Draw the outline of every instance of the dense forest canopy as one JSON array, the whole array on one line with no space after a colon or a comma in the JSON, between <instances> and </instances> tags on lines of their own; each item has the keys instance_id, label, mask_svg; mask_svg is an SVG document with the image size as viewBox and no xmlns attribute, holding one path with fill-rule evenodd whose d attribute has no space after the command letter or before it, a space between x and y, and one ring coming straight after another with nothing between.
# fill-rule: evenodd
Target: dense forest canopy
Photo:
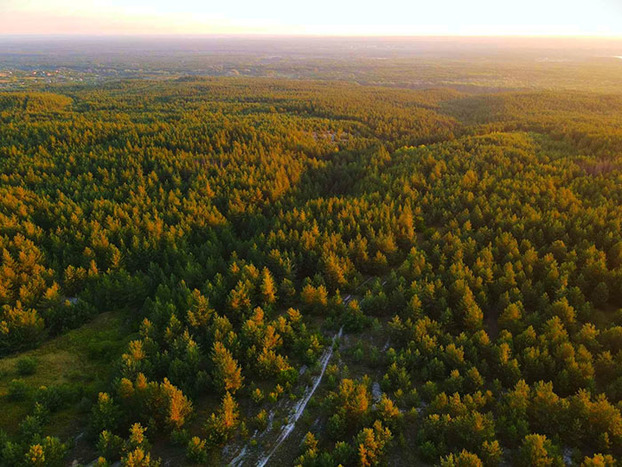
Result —
<instances>
[{"instance_id":1,"label":"dense forest canopy","mask_svg":"<svg viewBox=\"0 0 622 467\"><path fill-rule=\"evenodd\" d=\"M376 71L364 66L357 78L375 75L374 83L323 76L321 80L254 77L144 76L140 79L103 79L97 83L20 83L20 90L0 93L0 350L0 465L64 465L72 462L137 466L157 465L159 458L174 465L374 465L562 465L613 466L622 454L622 92L614 63L594 65L602 89L574 88L570 79L556 87L486 91L490 83L479 74L469 86L416 86L401 56ZM539 64L521 72L524 80L542 71ZM458 75L471 66L461 62L454 67ZM448 61L435 72L452 73ZM386 78L390 75L408 77L411 83Z\"/></svg>"}]
</instances>

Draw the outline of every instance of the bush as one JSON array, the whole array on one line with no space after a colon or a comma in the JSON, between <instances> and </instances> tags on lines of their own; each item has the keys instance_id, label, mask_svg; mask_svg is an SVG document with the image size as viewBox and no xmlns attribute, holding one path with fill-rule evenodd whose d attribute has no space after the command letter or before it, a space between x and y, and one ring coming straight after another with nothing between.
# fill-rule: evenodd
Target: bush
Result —
<instances>
[{"instance_id":1,"label":"bush","mask_svg":"<svg viewBox=\"0 0 622 467\"><path fill-rule=\"evenodd\" d=\"M87 352L89 359L94 360L105 361L109 361L115 357L119 346L118 342L108 340L89 342Z\"/></svg>"},{"instance_id":2,"label":"bush","mask_svg":"<svg viewBox=\"0 0 622 467\"><path fill-rule=\"evenodd\" d=\"M21 401L27 399L30 393L30 387L22 380L14 379L9 383L8 394L7 396L9 400L14 402Z\"/></svg>"},{"instance_id":3,"label":"bush","mask_svg":"<svg viewBox=\"0 0 622 467\"><path fill-rule=\"evenodd\" d=\"M22 376L26 376L31 375L35 373L38 362L35 357L25 357L18 360L16 364L17 373Z\"/></svg>"},{"instance_id":4,"label":"bush","mask_svg":"<svg viewBox=\"0 0 622 467\"><path fill-rule=\"evenodd\" d=\"M63 385L53 386L47 387L43 386L39 388L36 394L36 401L38 402L51 412L58 410L69 403L78 400L80 393L80 388L72 385L65 384Z\"/></svg>"},{"instance_id":5,"label":"bush","mask_svg":"<svg viewBox=\"0 0 622 467\"><path fill-rule=\"evenodd\" d=\"M344 417L341 413L336 413L329 418L327 426L327 433L331 439L341 439L345 435L346 425L346 421Z\"/></svg>"},{"instance_id":6,"label":"bush","mask_svg":"<svg viewBox=\"0 0 622 467\"><path fill-rule=\"evenodd\" d=\"M22 440L29 442L41 436L45 422L42 418L34 415L29 415L24 418L19 427L20 436Z\"/></svg>"},{"instance_id":7,"label":"bush","mask_svg":"<svg viewBox=\"0 0 622 467\"><path fill-rule=\"evenodd\" d=\"M352 464L355 454L355 449L349 444L343 441L341 441L336 443L335 447L332 453L336 464L347 465Z\"/></svg>"},{"instance_id":8,"label":"bush","mask_svg":"<svg viewBox=\"0 0 622 467\"><path fill-rule=\"evenodd\" d=\"M269 420L268 414L265 409L262 409L256 416L254 420L254 424L258 430L262 431L265 430L268 424Z\"/></svg>"},{"instance_id":9,"label":"bush","mask_svg":"<svg viewBox=\"0 0 622 467\"><path fill-rule=\"evenodd\" d=\"M97 403L92 407L90 420L91 430L95 433L100 433L105 430L109 430L114 431L120 424L122 412L119 407L107 393L99 393Z\"/></svg>"},{"instance_id":10,"label":"bush","mask_svg":"<svg viewBox=\"0 0 622 467\"><path fill-rule=\"evenodd\" d=\"M97 308L82 300L78 300L74 305L64 304L60 304L53 306L46 311L45 315L46 323L51 334L59 334L78 327L92 319L97 313Z\"/></svg>"},{"instance_id":11,"label":"bush","mask_svg":"<svg viewBox=\"0 0 622 467\"><path fill-rule=\"evenodd\" d=\"M298 371L293 368L288 368L290 369L282 370L277 376L277 380L279 384L286 385L291 385L295 384L298 378Z\"/></svg>"},{"instance_id":12,"label":"bush","mask_svg":"<svg viewBox=\"0 0 622 467\"><path fill-rule=\"evenodd\" d=\"M185 446L189 443L190 439L190 435L186 429L176 429L171 432L170 438L171 436L171 441L174 445L179 446Z\"/></svg>"},{"instance_id":13,"label":"bush","mask_svg":"<svg viewBox=\"0 0 622 467\"><path fill-rule=\"evenodd\" d=\"M8 441L3 445L0 455L0 460L2 461L2 465L20 465L23 461L24 455L24 451L23 446L19 443Z\"/></svg>"},{"instance_id":14,"label":"bush","mask_svg":"<svg viewBox=\"0 0 622 467\"><path fill-rule=\"evenodd\" d=\"M30 447L28 455L28 458L32 460L34 465L44 465L53 467L65 465L64 459L67 452L67 446L60 442L59 438L51 437L46 437L42 443L35 444ZM40 460L45 464L35 462L35 459ZM41 456L38 459L37 456Z\"/></svg>"},{"instance_id":15,"label":"bush","mask_svg":"<svg viewBox=\"0 0 622 467\"><path fill-rule=\"evenodd\" d=\"M107 459L115 461L121 458L124 447L124 442L122 438L106 430L105 430L100 433L97 444L97 449L100 454Z\"/></svg>"},{"instance_id":16,"label":"bush","mask_svg":"<svg viewBox=\"0 0 622 467\"><path fill-rule=\"evenodd\" d=\"M188 459L193 462L200 464L205 464L207 461L207 456L206 441L200 438L195 436L189 442L187 446L186 454Z\"/></svg>"}]
</instances>

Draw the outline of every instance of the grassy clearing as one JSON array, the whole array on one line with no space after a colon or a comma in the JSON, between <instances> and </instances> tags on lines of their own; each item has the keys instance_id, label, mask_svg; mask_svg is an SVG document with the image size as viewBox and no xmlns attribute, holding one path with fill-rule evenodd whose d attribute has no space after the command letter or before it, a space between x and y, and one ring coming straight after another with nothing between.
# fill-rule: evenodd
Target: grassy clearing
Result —
<instances>
[{"instance_id":1,"label":"grassy clearing","mask_svg":"<svg viewBox=\"0 0 622 467\"><path fill-rule=\"evenodd\" d=\"M81 389L86 398L103 389L108 381L113 362L121 355L131 337L130 333L124 324L125 316L123 312L107 312L99 315L90 323L44 343L38 348L0 359L0 399L3 409L0 413L0 428L10 433L15 433L18 427L16 422L31 411L33 393L42 386L50 386L68 385ZM49 426L49 433L61 437L74 435L84 429L79 419L84 416L79 410L73 407L53 413ZM22 381L27 389L26 395L18 400L12 400L10 392L15 380Z\"/></svg>"}]
</instances>

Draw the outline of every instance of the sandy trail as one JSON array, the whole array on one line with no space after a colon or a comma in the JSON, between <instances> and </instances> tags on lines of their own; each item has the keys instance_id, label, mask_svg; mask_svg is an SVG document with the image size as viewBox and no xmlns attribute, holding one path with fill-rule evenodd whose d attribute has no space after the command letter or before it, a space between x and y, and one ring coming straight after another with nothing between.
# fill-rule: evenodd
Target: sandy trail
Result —
<instances>
[{"instance_id":1,"label":"sandy trail","mask_svg":"<svg viewBox=\"0 0 622 467\"><path fill-rule=\"evenodd\" d=\"M344 328L341 328L338 333L333 336L332 343L330 347L322 356L320 360L322 364L322 368L320 374L316 376L313 385L307 388L304 397L295 405L293 413L289 419L289 423L283 427L272 450L266 455L260 458L258 462L258 467L264 467L271 457L288 437L294 429L297 422L304 412L305 408L321 382L334 351L334 345L337 339L341 337Z\"/></svg>"},{"instance_id":2,"label":"sandy trail","mask_svg":"<svg viewBox=\"0 0 622 467\"><path fill-rule=\"evenodd\" d=\"M321 365L321 372L312 380L312 384L305 389L303 398L295 404L288 419L288 424L282 427L278 437L269 452L260 454L255 465L259 467L265 467L270 459L289 436L294 431L296 424L301 417L308 403L319 386L322 380L328 365L333 355L335 342L342 336L343 331L343 327L333 336L331 346L325 350L320 359ZM233 460L228 464L233 467L240 467L247 461L249 453L246 444ZM352 295L348 295L342 300L345 305L352 299ZM373 278L369 278L362 283L356 288L359 289ZM256 439L257 433L251 438ZM262 436L267 434L265 431Z\"/></svg>"}]
</instances>

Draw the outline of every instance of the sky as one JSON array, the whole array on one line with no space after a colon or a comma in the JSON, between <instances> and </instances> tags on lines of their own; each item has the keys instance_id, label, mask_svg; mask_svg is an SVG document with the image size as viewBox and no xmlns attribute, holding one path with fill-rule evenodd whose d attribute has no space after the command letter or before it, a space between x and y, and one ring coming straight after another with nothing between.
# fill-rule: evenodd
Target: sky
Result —
<instances>
[{"instance_id":1,"label":"sky","mask_svg":"<svg viewBox=\"0 0 622 467\"><path fill-rule=\"evenodd\" d=\"M57 34L102 35L150 34L211 35L236 34L360 36L484 36L507 35L532 36L605 36L622 37L622 0L321 0L305 1L287 0L0 0L0 34Z\"/></svg>"}]
</instances>

